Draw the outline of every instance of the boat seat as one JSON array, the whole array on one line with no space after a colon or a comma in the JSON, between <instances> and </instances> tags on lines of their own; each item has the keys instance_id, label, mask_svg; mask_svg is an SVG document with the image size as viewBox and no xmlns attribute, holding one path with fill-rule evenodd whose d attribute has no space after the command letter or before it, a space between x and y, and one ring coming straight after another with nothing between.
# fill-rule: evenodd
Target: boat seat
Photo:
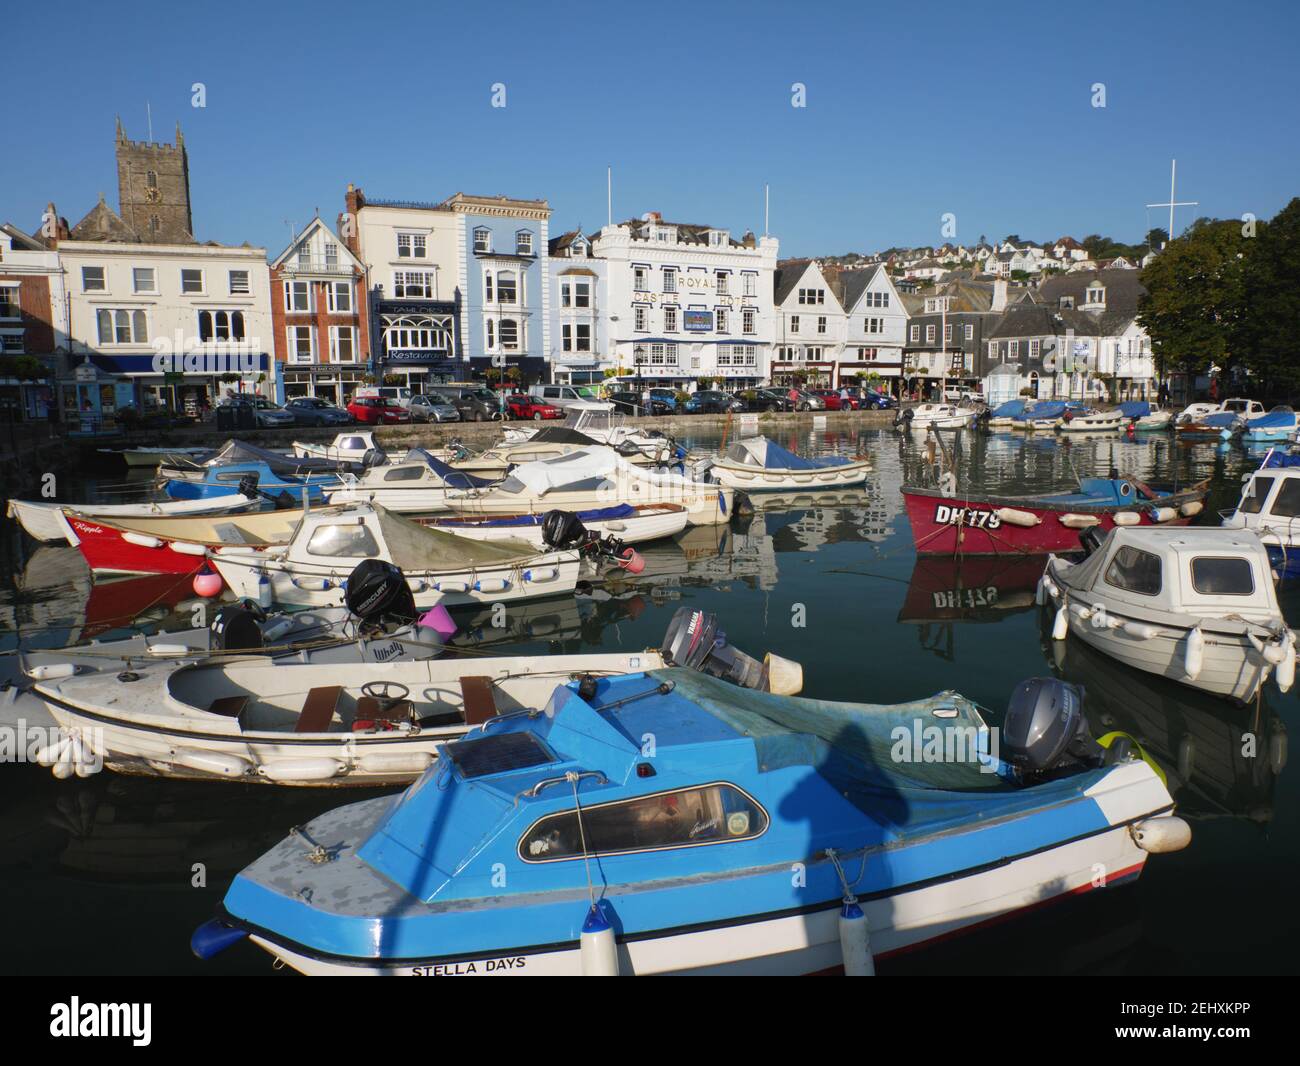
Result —
<instances>
[{"instance_id":1,"label":"boat seat","mask_svg":"<svg viewBox=\"0 0 1300 1066\"><path fill-rule=\"evenodd\" d=\"M335 712L338 700L343 690L343 686L324 686L312 688L308 693L294 729L294 733L306 733L327 732Z\"/></svg>"},{"instance_id":2,"label":"boat seat","mask_svg":"<svg viewBox=\"0 0 1300 1066\"><path fill-rule=\"evenodd\" d=\"M478 725L496 716L498 712L491 678L487 676L461 676L460 683L463 701L464 720L468 726Z\"/></svg>"},{"instance_id":3,"label":"boat seat","mask_svg":"<svg viewBox=\"0 0 1300 1066\"><path fill-rule=\"evenodd\" d=\"M210 703L208 710L211 713L235 719L242 729L244 725L243 716L249 704L249 697L244 695L236 695L217 698Z\"/></svg>"}]
</instances>

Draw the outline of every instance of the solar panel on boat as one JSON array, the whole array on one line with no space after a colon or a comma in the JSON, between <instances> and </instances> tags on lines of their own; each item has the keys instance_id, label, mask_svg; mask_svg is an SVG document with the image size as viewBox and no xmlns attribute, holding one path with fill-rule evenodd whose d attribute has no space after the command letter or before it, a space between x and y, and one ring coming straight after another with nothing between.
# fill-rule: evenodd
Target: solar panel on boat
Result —
<instances>
[{"instance_id":1,"label":"solar panel on boat","mask_svg":"<svg viewBox=\"0 0 1300 1066\"><path fill-rule=\"evenodd\" d=\"M551 754L535 735L526 732L494 734L484 737L447 743L447 754L464 778L469 779L545 764L554 761Z\"/></svg>"}]
</instances>

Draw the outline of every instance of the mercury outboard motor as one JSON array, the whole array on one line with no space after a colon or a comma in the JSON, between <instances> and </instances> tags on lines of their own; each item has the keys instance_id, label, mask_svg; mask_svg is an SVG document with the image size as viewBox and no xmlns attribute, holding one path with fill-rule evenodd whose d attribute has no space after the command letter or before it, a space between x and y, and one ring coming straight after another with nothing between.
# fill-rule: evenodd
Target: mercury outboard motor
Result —
<instances>
[{"instance_id":1,"label":"mercury outboard motor","mask_svg":"<svg viewBox=\"0 0 1300 1066\"><path fill-rule=\"evenodd\" d=\"M417 613L414 598L402 570L393 564L376 558L369 558L359 563L350 574L346 583L346 605L350 611L368 625L408 625L416 621Z\"/></svg>"},{"instance_id":2,"label":"mercury outboard motor","mask_svg":"<svg viewBox=\"0 0 1300 1066\"><path fill-rule=\"evenodd\" d=\"M910 423L914 418L914 409L909 408L900 410L896 414L893 423L895 427L905 423Z\"/></svg>"},{"instance_id":3,"label":"mercury outboard motor","mask_svg":"<svg viewBox=\"0 0 1300 1066\"><path fill-rule=\"evenodd\" d=\"M224 605L215 614L209 626L209 650L226 652L239 651L257 651L264 647L262 624L266 618L264 610L251 600L243 600L238 603Z\"/></svg>"},{"instance_id":4,"label":"mercury outboard motor","mask_svg":"<svg viewBox=\"0 0 1300 1066\"><path fill-rule=\"evenodd\" d=\"M726 636L718 627L716 614L683 606L675 612L666 630L660 651L667 665L696 670L746 688L788 694L797 693L802 686L802 668L796 663L769 654L766 662L760 662L728 644Z\"/></svg>"},{"instance_id":5,"label":"mercury outboard motor","mask_svg":"<svg viewBox=\"0 0 1300 1066\"><path fill-rule=\"evenodd\" d=\"M1084 689L1055 678L1033 678L1020 683L1012 694L1001 732L1001 758L1018 770L1026 781L1042 780L1101 765L1106 753L1090 735L1083 712Z\"/></svg>"},{"instance_id":6,"label":"mercury outboard motor","mask_svg":"<svg viewBox=\"0 0 1300 1066\"><path fill-rule=\"evenodd\" d=\"M543 516L541 526L543 541L549 547L556 550L563 550L581 547L591 539L591 534L574 513L556 509L546 512Z\"/></svg>"}]
</instances>

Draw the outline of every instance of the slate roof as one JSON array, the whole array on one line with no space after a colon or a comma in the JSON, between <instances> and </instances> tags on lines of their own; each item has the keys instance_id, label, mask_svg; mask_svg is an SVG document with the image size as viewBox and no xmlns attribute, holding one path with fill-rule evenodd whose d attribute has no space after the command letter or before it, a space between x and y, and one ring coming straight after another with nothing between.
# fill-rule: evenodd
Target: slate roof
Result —
<instances>
[{"instance_id":1,"label":"slate roof","mask_svg":"<svg viewBox=\"0 0 1300 1066\"><path fill-rule=\"evenodd\" d=\"M99 241L125 243L143 243L142 237L114 211L107 204L102 196L96 206L80 221L71 230L69 236L71 240L88 241Z\"/></svg>"},{"instance_id":2,"label":"slate roof","mask_svg":"<svg viewBox=\"0 0 1300 1066\"><path fill-rule=\"evenodd\" d=\"M1049 306L1057 306L1061 296L1074 296L1077 313L1085 316L1087 322L1093 323L1089 331L1094 334L1109 335L1121 333L1137 315L1139 300L1146 291L1140 280L1139 271L1127 269L1111 269L1074 272L1052 276L1039 287L1042 298ZM1106 311L1101 312L1083 311L1086 289L1098 279L1105 288ZM1077 326L1075 332L1083 332Z\"/></svg>"},{"instance_id":3,"label":"slate roof","mask_svg":"<svg viewBox=\"0 0 1300 1066\"><path fill-rule=\"evenodd\" d=\"M834 288L841 305L846 312L852 311L878 272L884 270L883 266L878 265L871 269L847 270L840 273Z\"/></svg>"},{"instance_id":4,"label":"slate roof","mask_svg":"<svg viewBox=\"0 0 1300 1066\"><path fill-rule=\"evenodd\" d=\"M812 260L808 259L793 259L781 261L774 273L774 300L776 305L780 306L795 288Z\"/></svg>"}]
</instances>

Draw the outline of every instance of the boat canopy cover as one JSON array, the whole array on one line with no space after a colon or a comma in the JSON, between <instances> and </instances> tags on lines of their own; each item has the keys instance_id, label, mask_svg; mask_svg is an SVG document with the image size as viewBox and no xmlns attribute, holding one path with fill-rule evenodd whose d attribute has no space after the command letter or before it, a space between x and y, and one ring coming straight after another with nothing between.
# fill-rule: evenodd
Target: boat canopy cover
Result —
<instances>
[{"instance_id":1,"label":"boat canopy cover","mask_svg":"<svg viewBox=\"0 0 1300 1066\"><path fill-rule=\"evenodd\" d=\"M402 570L412 573L433 570L456 570L525 562L538 556L537 549L525 542L511 540L481 541L421 525L409 519L378 506L373 506L383 540L387 547L391 561Z\"/></svg>"},{"instance_id":2,"label":"boat canopy cover","mask_svg":"<svg viewBox=\"0 0 1300 1066\"><path fill-rule=\"evenodd\" d=\"M568 426L545 426L541 428L530 437L526 444L543 443L563 443L580 445L586 447L599 446L599 442L583 433Z\"/></svg>"},{"instance_id":3,"label":"boat canopy cover","mask_svg":"<svg viewBox=\"0 0 1300 1066\"><path fill-rule=\"evenodd\" d=\"M994 409L991 413L991 417L998 418L1014 417L1022 414L1028 405L1028 400L1021 398L1004 402Z\"/></svg>"},{"instance_id":4,"label":"boat canopy cover","mask_svg":"<svg viewBox=\"0 0 1300 1066\"><path fill-rule=\"evenodd\" d=\"M1070 406L1068 403L1056 401L1044 401L1035 403L1025 408L1020 415L1012 417L1028 420L1033 419L1060 418Z\"/></svg>"},{"instance_id":5,"label":"boat canopy cover","mask_svg":"<svg viewBox=\"0 0 1300 1066\"><path fill-rule=\"evenodd\" d=\"M1273 450L1266 456L1259 469L1295 467L1300 467L1300 455Z\"/></svg>"},{"instance_id":6,"label":"boat canopy cover","mask_svg":"<svg viewBox=\"0 0 1300 1066\"><path fill-rule=\"evenodd\" d=\"M853 461L844 456L829 456L812 459L802 457L761 436L757 436L736 442L726 449L726 457L736 462L771 470L812 470L846 465Z\"/></svg>"},{"instance_id":7,"label":"boat canopy cover","mask_svg":"<svg viewBox=\"0 0 1300 1066\"><path fill-rule=\"evenodd\" d=\"M1231 428L1239 416L1237 412L1219 412L1207 415L1197 420L1200 425L1208 427Z\"/></svg>"},{"instance_id":8,"label":"boat canopy cover","mask_svg":"<svg viewBox=\"0 0 1300 1066\"><path fill-rule=\"evenodd\" d=\"M443 482L449 488L466 489L483 488L497 483L497 479L479 477L456 469L424 449L416 447L409 450L405 458L404 462L424 462Z\"/></svg>"},{"instance_id":9,"label":"boat canopy cover","mask_svg":"<svg viewBox=\"0 0 1300 1066\"><path fill-rule=\"evenodd\" d=\"M1266 414L1255 418L1248 423L1247 430L1253 430L1287 428L1294 428L1297 423L1297 415L1290 407L1280 406L1273 409Z\"/></svg>"},{"instance_id":10,"label":"boat canopy cover","mask_svg":"<svg viewBox=\"0 0 1300 1066\"><path fill-rule=\"evenodd\" d=\"M558 458L519 464L502 485L503 490L518 492L524 491L538 495L564 488L584 488L603 482L616 473L620 465L625 465L616 452L606 447L594 447L573 452Z\"/></svg>"},{"instance_id":11,"label":"boat canopy cover","mask_svg":"<svg viewBox=\"0 0 1300 1066\"><path fill-rule=\"evenodd\" d=\"M321 473L336 475L341 466L348 466L333 459L306 457L293 457L259 447L243 441L232 439L203 460L201 464L208 468L208 477L217 467L246 463L263 463L273 473L280 476L304 476Z\"/></svg>"},{"instance_id":12,"label":"boat canopy cover","mask_svg":"<svg viewBox=\"0 0 1300 1066\"><path fill-rule=\"evenodd\" d=\"M1147 401L1126 401L1119 404L1119 408L1125 417L1132 419L1147 417L1152 413L1151 404Z\"/></svg>"}]
</instances>

